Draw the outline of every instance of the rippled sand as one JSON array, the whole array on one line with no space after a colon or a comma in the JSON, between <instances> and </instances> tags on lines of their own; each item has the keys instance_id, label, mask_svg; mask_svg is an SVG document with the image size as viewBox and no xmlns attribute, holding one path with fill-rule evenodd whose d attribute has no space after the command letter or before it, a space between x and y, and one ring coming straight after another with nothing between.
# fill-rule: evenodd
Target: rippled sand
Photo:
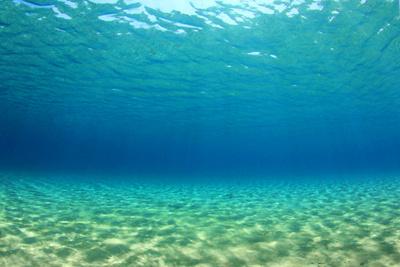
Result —
<instances>
[{"instance_id":1,"label":"rippled sand","mask_svg":"<svg viewBox=\"0 0 400 267\"><path fill-rule=\"evenodd\" d=\"M65 178L37 177L2 175L0 179L0 266L319 266L400 266L400 181L396 179L345 180L324 182L315 180L292 182L276 181L249 184L227 183L214 184L144 183L133 181L81 180Z\"/></svg>"}]
</instances>

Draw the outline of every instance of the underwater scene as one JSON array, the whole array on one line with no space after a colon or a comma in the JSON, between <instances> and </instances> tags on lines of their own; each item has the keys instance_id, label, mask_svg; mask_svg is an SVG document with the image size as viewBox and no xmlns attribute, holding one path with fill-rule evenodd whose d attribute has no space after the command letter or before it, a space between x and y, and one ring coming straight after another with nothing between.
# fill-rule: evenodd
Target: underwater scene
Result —
<instances>
[{"instance_id":1,"label":"underwater scene","mask_svg":"<svg viewBox=\"0 0 400 267\"><path fill-rule=\"evenodd\" d=\"M0 267L46 266L196 266L337 267L370 266L375 267L400 266L400 1L390 0L0 0Z\"/></svg>"}]
</instances>

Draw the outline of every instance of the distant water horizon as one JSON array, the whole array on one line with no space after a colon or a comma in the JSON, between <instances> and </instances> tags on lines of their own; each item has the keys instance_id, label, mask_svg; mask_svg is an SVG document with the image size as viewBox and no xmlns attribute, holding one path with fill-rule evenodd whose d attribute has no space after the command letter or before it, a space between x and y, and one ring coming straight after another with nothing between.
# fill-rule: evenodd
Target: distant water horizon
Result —
<instances>
[{"instance_id":1,"label":"distant water horizon","mask_svg":"<svg viewBox=\"0 0 400 267\"><path fill-rule=\"evenodd\" d=\"M107 266L120 267L197 266L340 267L369 266L373 267L400 266L400 25L399 0L168 0L2 0L0 11L0 267Z\"/></svg>"}]
</instances>

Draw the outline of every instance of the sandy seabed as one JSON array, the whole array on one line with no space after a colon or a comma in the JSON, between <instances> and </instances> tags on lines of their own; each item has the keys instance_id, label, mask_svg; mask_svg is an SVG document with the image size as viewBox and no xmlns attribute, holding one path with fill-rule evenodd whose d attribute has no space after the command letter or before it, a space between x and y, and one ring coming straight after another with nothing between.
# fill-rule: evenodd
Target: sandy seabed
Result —
<instances>
[{"instance_id":1,"label":"sandy seabed","mask_svg":"<svg viewBox=\"0 0 400 267\"><path fill-rule=\"evenodd\" d=\"M400 266L400 179L392 178L339 179L281 180L238 183L211 183L145 182L146 179L70 179L66 177L34 177L23 175L1 174L0 179L0 266L232 266Z\"/></svg>"}]
</instances>

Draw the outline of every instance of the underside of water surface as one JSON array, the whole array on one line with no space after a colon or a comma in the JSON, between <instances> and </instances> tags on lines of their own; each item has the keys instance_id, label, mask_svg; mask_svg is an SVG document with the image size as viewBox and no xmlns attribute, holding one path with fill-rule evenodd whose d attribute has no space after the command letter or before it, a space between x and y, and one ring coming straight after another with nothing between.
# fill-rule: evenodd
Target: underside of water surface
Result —
<instances>
[{"instance_id":1,"label":"underside of water surface","mask_svg":"<svg viewBox=\"0 0 400 267\"><path fill-rule=\"evenodd\" d=\"M294 266L400 266L400 2L395 0L28 0L0 0L0 267L30 266Z\"/></svg>"}]
</instances>

